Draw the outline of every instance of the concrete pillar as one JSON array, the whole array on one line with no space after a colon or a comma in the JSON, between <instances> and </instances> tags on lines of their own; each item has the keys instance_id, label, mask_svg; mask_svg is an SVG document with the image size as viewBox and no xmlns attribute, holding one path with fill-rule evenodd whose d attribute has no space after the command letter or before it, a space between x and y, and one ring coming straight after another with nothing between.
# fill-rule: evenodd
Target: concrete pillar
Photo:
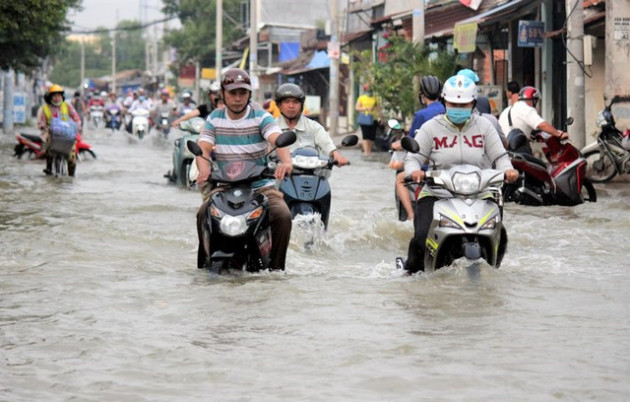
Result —
<instances>
[{"instance_id":1,"label":"concrete pillar","mask_svg":"<svg viewBox=\"0 0 630 402\"><path fill-rule=\"evenodd\" d=\"M609 102L612 97L616 95L630 95L630 54L630 1L626 0L608 0L606 3L606 18L605 22L606 26L605 39L606 52L605 73L605 95ZM630 127L630 103L619 103L613 107L612 111L619 129Z\"/></svg>"},{"instance_id":2,"label":"concrete pillar","mask_svg":"<svg viewBox=\"0 0 630 402\"><path fill-rule=\"evenodd\" d=\"M567 116L575 118L572 126L567 130L574 145L580 150L585 144L585 94L583 46L583 37L584 33L582 0L566 0L567 28Z\"/></svg>"},{"instance_id":3,"label":"concrete pillar","mask_svg":"<svg viewBox=\"0 0 630 402\"><path fill-rule=\"evenodd\" d=\"M14 107L14 73L12 69L8 69L10 70L4 72L4 89L3 112L3 132L6 134L12 134L14 127L14 121L13 117Z\"/></svg>"}]
</instances>

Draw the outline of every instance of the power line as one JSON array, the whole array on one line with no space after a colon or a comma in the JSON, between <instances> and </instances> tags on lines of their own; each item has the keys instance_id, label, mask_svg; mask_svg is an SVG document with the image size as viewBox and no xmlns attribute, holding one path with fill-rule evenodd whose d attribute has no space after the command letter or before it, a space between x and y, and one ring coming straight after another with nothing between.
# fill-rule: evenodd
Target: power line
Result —
<instances>
[{"instance_id":1,"label":"power line","mask_svg":"<svg viewBox=\"0 0 630 402\"><path fill-rule=\"evenodd\" d=\"M75 34L90 34L106 32L129 31L134 30L143 29L150 26L173 20L179 18L176 16L167 17L162 19L153 21L143 24L139 24L127 27L107 28L87 30L71 30L70 33Z\"/></svg>"}]
</instances>

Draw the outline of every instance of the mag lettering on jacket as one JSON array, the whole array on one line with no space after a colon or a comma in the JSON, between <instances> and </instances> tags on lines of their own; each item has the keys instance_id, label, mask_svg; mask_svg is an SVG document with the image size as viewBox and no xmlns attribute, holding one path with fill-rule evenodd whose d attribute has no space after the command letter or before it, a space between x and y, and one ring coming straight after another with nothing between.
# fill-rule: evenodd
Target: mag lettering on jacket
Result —
<instances>
[{"instance_id":1,"label":"mag lettering on jacket","mask_svg":"<svg viewBox=\"0 0 630 402\"><path fill-rule=\"evenodd\" d=\"M442 137L434 137L435 149L438 150L441 148L452 148L459 144L459 137L455 137L449 138L447 135ZM464 135L462 136L464 144L465 145L470 148L484 148L484 136L480 134L470 136Z\"/></svg>"}]
</instances>

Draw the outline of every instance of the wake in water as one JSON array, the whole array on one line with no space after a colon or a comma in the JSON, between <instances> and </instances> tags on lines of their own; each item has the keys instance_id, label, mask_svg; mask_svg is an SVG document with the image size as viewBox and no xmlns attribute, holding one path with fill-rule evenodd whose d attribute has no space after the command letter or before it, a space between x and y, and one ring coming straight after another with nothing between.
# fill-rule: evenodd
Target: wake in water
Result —
<instances>
[{"instance_id":1,"label":"wake in water","mask_svg":"<svg viewBox=\"0 0 630 402\"><path fill-rule=\"evenodd\" d=\"M297 215L293 220L291 242L299 251L312 253L321 250L326 244L326 231L323 223L320 214L316 213L311 215Z\"/></svg>"}]
</instances>

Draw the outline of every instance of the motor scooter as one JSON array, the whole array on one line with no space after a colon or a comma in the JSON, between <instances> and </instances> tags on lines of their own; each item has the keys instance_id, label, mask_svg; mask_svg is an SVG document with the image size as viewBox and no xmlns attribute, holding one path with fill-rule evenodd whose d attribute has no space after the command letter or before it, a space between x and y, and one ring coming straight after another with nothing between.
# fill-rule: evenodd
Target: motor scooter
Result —
<instances>
[{"instance_id":1,"label":"motor scooter","mask_svg":"<svg viewBox=\"0 0 630 402\"><path fill-rule=\"evenodd\" d=\"M549 164L524 151L514 152L514 150L523 150L530 139L522 132L516 135L510 134L508 138L508 149L512 164L520 173L520 179L513 183L506 183L503 188L503 194L505 201L534 206L551 205L573 206L584 203L585 201L596 202L597 198L595 188L586 176L586 169L587 163L578 150L569 142L563 141L558 138L535 130L532 135L536 141L544 144L542 150ZM571 124L574 119L568 118L567 125Z\"/></svg>"},{"instance_id":2,"label":"motor scooter","mask_svg":"<svg viewBox=\"0 0 630 402\"><path fill-rule=\"evenodd\" d=\"M392 148L394 144L399 142L406 134L398 119L391 119L387 121L389 130L387 135L391 156L389 164L390 169L395 170L394 197L398 220L403 222L408 220L407 212L399 196L396 186L397 186L396 182L400 173L404 171L404 159L406 155L405 149L395 150ZM421 187L417 185L407 185L405 187L411 201L411 206L414 210L418 193Z\"/></svg>"},{"instance_id":3,"label":"motor scooter","mask_svg":"<svg viewBox=\"0 0 630 402\"><path fill-rule=\"evenodd\" d=\"M335 164L334 160L327 155L323 155L314 147L303 147L295 149L292 153L293 170L290 176L286 177L280 182L279 189L284 195L285 200L294 218L299 215L306 216L313 216L318 215L325 228L328 228L331 200L331 189L328 181L332 168ZM343 138L338 148L349 147L357 144L359 138L355 135L348 135Z\"/></svg>"},{"instance_id":4,"label":"motor scooter","mask_svg":"<svg viewBox=\"0 0 630 402\"><path fill-rule=\"evenodd\" d=\"M93 129L97 129L100 125L103 120L104 114L104 110L103 106L97 105L93 105L90 107L89 118L90 122Z\"/></svg>"},{"instance_id":5,"label":"motor scooter","mask_svg":"<svg viewBox=\"0 0 630 402\"><path fill-rule=\"evenodd\" d=\"M484 169L471 165L459 165L443 170L427 170L423 185L434 189L436 194L441 194L433 206L433 216L425 244L418 246L425 247L423 267L408 267L409 273L415 273L419 269L430 272L443 267L452 265L457 259L466 258L471 268L478 260L483 259L492 267L499 267L507 249L507 231L503 224L501 186L504 179L503 171L491 169ZM410 137L404 137L401 141L403 148L409 152L419 153L418 143ZM404 266L403 259L398 257L396 263L399 268Z\"/></svg>"},{"instance_id":6,"label":"motor scooter","mask_svg":"<svg viewBox=\"0 0 630 402\"><path fill-rule=\"evenodd\" d=\"M115 103L111 103L106 107L105 112L105 127L110 128L113 132L120 129L122 122L121 114L122 110L120 106Z\"/></svg>"},{"instance_id":7,"label":"motor scooter","mask_svg":"<svg viewBox=\"0 0 630 402\"><path fill-rule=\"evenodd\" d=\"M623 134L617 127L612 111L612 107L615 103L624 102L630 102L630 97L615 96L611 101L597 116L596 123L601 130L597 137L596 141L584 147L581 151L588 164L586 176L589 180L595 183L604 183L610 181L618 174L630 173L630 130L626 130Z\"/></svg>"},{"instance_id":8,"label":"motor scooter","mask_svg":"<svg viewBox=\"0 0 630 402\"><path fill-rule=\"evenodd\" d=\"M21 132L16 135L17 143L14 148L14 157L20 159L25 156L29 159L42 159L45 155L45 149L43 149L43 141L40 135ZM90 144L83 141L79 132L76 136L76 145L79 159L84 160L88 158L96 159L97 157Z\"/></svg>"},{"instance_id":9,"label":"motor scooter","mask_svg":"<svg viewBox=\"0 0 630 402\"><path fill-rule=\"evenodd\" d=\"M174 140L174 146L172 158L173 164L173 168L164 175L171 182L183 186L186 188L190 188L192 184L190 177L190 172L191 168L194 164L194 156L187 146L187 142L190 140L197 142L200 133L205 123L205 119L198 117L180 122L179 128L185 133L182 136Z\"/></svg>"},{"instance_id":10,"label":"motor scooter","mask_svg":"<svg viewBox=\"0 0 630 402\"><path fill-rule=\"evenodd\" d=\"M149 133L150 126L149 123L149 111L144 109L136 109L131 113L132 117L132 136L136 137L141 140Z\"/></svg>"},{"instance_id":11,"label":"motor scooter","mask_svg":"<svg viewBox=\"0 0 630 402\"><path fill-rule=\"evenodd\" d=\"M168 112L162 112L160 115L158 127L157 127L161 132L165 138L167 137L170 132L170 113Z\"/></svg>"},{"instance_id":12,"label":"motor scooter","mask_svg":"<svg viewBox=\"0 0 630 402\"><path fill-rule=\"evenodd\" d=\"M211 196L202 228L203 245L208 251L204 267L217 274L226 273L232 270L254 272L270 268L271 260L272 237L269 219L269 201L265 195L253 189L253 183L264 178L273 178L274 166L260 166L251 160L229 161L220 170L215 163L203 156L201 148L195 141L187 140L187 147L195 155L205 159L214 166L208 182L217 190ZM285 131L276 138L276 148L286 147L295 142L296 138L294 131Z\"/></svg>"}]
</instances>

